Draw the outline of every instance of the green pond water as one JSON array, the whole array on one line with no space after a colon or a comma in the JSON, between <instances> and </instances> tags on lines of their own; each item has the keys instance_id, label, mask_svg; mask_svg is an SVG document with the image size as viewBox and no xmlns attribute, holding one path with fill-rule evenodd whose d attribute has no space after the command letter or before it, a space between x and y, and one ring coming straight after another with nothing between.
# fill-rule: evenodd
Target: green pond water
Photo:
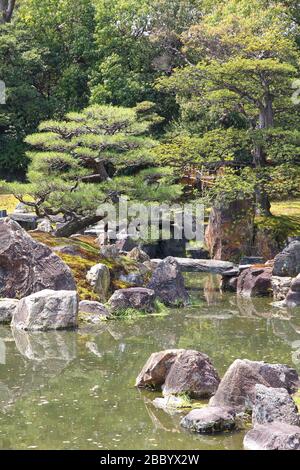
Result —
<instances>
[{"instance_id":1,"label":"green pond water","mask_svg":"<svg viewBox=\"0 0 300 470\"><path fill-rule=\"evenodd\" d=\"M209 354L221 376L234 359L241 358L286 363L300 370L300 312L289 313L270 306L271 299L246 300L218 292L218 276L192 274L187 279L195 306L184 309L172 310L167 316L147 316L138 318L105 322L97 327L86 327L75 332L12 332L8 326L0 327L0 449L207 449L242 449L243 432L209 436L192 435L179 427L182 414L169 414L154 407L151 402L158 394L136 390L134 386L135 378L151 353L168 348L193 348Z\"/></svg>"}]
</instances>

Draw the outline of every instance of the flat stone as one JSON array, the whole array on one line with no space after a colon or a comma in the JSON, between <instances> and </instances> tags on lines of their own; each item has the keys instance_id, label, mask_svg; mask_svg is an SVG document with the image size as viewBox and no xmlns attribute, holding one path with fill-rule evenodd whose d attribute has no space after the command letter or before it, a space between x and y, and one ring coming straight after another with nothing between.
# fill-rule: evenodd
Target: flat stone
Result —
<instances>
[{"instance_id":1,"label":"flat stone","mask_svg":"<svg viewBox=\"0 0 300 470\"><path fill-rule=\"evenodd\" d=\"M232 263L227 261L213 260L202 259L182 258L175 257L175 259L179 265L182 272L208 272L218 274L222 274L223 272L233 268L235 265ZM151 262L156 266L163 260L159 259L152 259Z\"/></svg>"},{"instance_id":2,"label":"flat stone","mask_svg":"<svg viewBox=\"0 0 300 470\"><path fill-rule=\"evenodd\" d=\"M191 431L203 434L210 434L219 432L230 431L234 430L237 426L236 417L236 412L232 409L224 407L216 407L208 406L203 408L198 409L194 409L186 416L181 420L181 426L190 430Z\"/></svg>"}]
</instances>

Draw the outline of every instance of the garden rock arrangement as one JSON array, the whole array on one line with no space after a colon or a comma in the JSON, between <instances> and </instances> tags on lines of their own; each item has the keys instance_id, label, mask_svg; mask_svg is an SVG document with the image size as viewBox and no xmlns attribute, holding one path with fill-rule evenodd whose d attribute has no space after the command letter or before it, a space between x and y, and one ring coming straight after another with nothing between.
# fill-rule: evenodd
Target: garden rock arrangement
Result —
<instances>
[{"instance_id":1,"label":"garden rock arrangement","mask_svg":"<svg viewBox=\"0 0 300 470\"><path fill-rule=\"evenodd\" d=\"M181 421L180 425L190 431L202 434L209 434L243 429L251 413L253 428L245 435L244 446L248 449L300 449L300 423L298 410L291 396L298 390L300 383L299 376L295 370L283 364L272 364L261 362L238 359L231 364L220 383L217 373L208 357L200 352L181 349L173 349L152 353L136 380L136 387L154 390L161 390L165 398L157 398L153 401L153 405L166 411L187 407L182 399L183 393L192 398L200 398L206 396L213 395L209 402L208 406L192 409ZM168 386L173 380L176 386ZM208 384L212 385L211 389Z\"/></svg>"},{"instance_id":2,"label":"garden rock arrangement","mask_svg":"<svg viewBox=\"0 0 300 470\"><path fill-rule=\"evenodd\" d=\"M300 305L300 239L291 239L284 250L276 256L274 260L268 261L264 264L240 265L236 268L230 269L222 273L221 290L234 292L245 297L264 296L273 295L274 305L278 307L283 307L292 308Z\"/></svg>"},{"instance_id":3,"label":"garden rock arrangement","mask_svg":"<svg viewBox=\"0 0 300 470\"><path fill-rule=\"evenodd\" d=\"M156 268L148 285L148 288L153 289L158 299L168 306L174 306L185 305L188 303L189 297L184 285L184 280L179 266L175 258L169 257L160 262Z\"/></svg>"},{"instance_id":4,"label":"garden rock arrangement","mask_svg":"<svg viewBox=\"0 0 300 470\"><path fill-rule=\"evenodd\" d=\"M217 389L220 379L217 372L208 356L200 352L192 350L174 349L153 353L148 360L136 380L136 387L143 388L162 390L164 396L177 395L185 393L192 398L204 398L212 396Z\"/></svg>"},{"instance_id":5,"label":"garden rock arrangement","mask_svg":"<svg viewBox=\"0 0 300 470\"><path fill-rule=\"evenodd\" d=\"M68 290L72 291L76 290L76 285L69 267L55 254L46 246L32 239L20 225L8 218L0 219L0 263L1 267L0 276L0 297L19 298L24 297L44 289L63 290Z\"/></svg>"}]
</instances>

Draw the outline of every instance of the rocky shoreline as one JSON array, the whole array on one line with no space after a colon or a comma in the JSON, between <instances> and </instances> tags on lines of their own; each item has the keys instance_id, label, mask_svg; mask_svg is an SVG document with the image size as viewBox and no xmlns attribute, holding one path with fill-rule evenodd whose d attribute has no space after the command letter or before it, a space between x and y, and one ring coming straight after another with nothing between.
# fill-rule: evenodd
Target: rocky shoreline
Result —
<instances>
[{"instance_id":1,"label":"rocky shoreline","mask_svg":"<svg viewBox=\"0 0 300 470\"><path fill-rule=\"evenodd\" d=\"M201 434L210 434L246 430L252 423L252 427L246 434L244 440L244 448L250 450L300 450L300 416L293 397L300 385L300 379L295 369L283 364L271 364L263 362L237 359L231 365L221 379L208 356L198 351L181 349L156 352L152 354L137 377L135 384L137 388L152 390L161 390L164 398L156 398L153 402L154 406L166 410L187 408L192 407L192 402L187 402L187 398L191 399L210 398L208 405L200 408L195 407L180 420L181 427L191 432Z\"/></svg>"}]
</instances>

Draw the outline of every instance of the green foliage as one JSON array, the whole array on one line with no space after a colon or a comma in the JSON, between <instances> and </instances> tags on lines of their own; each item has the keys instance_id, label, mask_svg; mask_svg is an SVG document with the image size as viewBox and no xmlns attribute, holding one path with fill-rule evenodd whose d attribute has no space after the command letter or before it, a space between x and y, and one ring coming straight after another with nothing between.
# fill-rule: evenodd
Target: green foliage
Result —
<instances>
[{"instance_id":1,"label":"green foliage","mask_svg":"<svg viewBox=\"0 0 300 470\"><path fill-rule=\"evenodd\" d=\"M78 113L67 113L65 121L44 121L39 126L40 132L27 137L26 142L37 149L28 153L31 162L28 173L29 184L12 183L7 187L18 198L34 208L39 214L52 215L59 213L69 216L85 216L95 213L99 205L109 199L111 194L118 197L123 194L128 194L133 198L142 196L145 192L145 185L147 185L147 193L150 199L158 200L162 197L166 197L171 193L178 194L180 189L173 191L177 187L162 188L162 195L157 188L165 183L164 171L157 171L154 180L155 185L152 190L151 170L138 173L141 168L154 164L149 150L156 144L147 134L158 118L154 112L150 113L149 103L143 108L141 104L137 113L135 109L107 106L91 106ZM131 166L133 176L121 176L124 170L128 171ZM113 181L108 175L111 171L117 177Z\"/></svg>"},{"instance_id":2,"label":"green foliage","mask_svg":"<svg viewBox=\"0 0 300 470\"><path fill-rule=\"evenodd\" d=\"M23 0L16 10L13 23L0 26L0 79L5 81L7 100L6 105L0 105L0 172L7 178L24 176L28 162L24 157L26 147L22 141L27 134L33 132L40 121L54 115L61 116L68 110L80 109L88 103L89 94L88 85L88 78L94 59L94 10L91 0L78 0L74 9L74 2L70 0Z\"/></svg>"}]
</instances>

